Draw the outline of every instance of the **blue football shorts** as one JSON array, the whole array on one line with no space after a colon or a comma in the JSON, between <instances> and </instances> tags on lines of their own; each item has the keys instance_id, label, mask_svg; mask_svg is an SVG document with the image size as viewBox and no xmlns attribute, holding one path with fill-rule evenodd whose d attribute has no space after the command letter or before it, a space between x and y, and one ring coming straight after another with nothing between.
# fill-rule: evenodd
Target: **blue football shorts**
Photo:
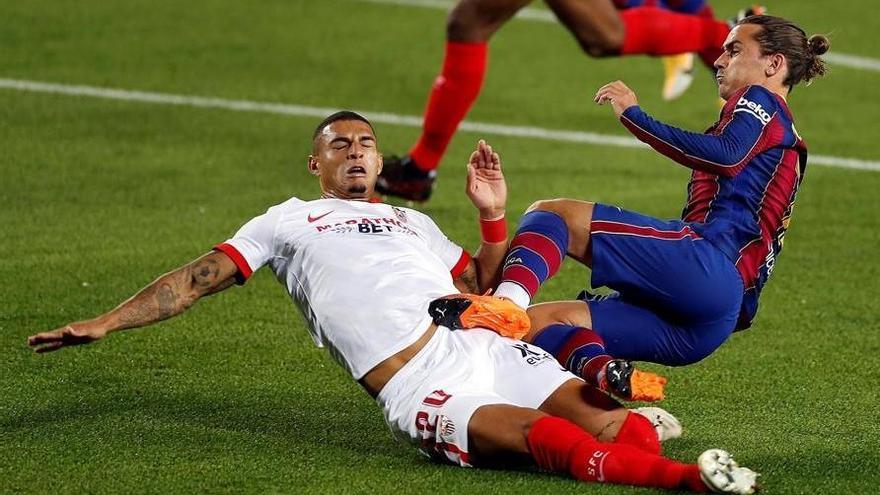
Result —
<instances>
[{"instance_id":1,"label":"blue football shorts","mask_svg":"<svg viewBox=\"0 0 880 495\"><path fill-rule=\"evenodd\" d=\"M595 204L591 226L592 287L606 286L618 292L613 296L588 300L594 328L604 339L609 354L620 358L654 362L673 366L693 363L709 355L729 337L737 322L743 295L743 286L740 275L731 261L711 243L695 232L690 224L679 220L666 221L624 210L614 206Z\"/></svg>"}]
</instances>

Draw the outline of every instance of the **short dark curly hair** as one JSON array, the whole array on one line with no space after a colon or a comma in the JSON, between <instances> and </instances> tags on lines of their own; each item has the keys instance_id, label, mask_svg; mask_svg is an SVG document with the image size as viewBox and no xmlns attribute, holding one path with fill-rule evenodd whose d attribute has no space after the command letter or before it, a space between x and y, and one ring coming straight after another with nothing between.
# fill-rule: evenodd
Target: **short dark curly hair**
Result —
<instances>
[{"instance_id":1,"label":"short dark curly hair","mask_svg":"<svg viewBox=\"0 0 880 495\"><path fill-rule=\"evenodd\" d=\"M334 113L328 116L318 124L313 134L313 141L318 137L325 127L337 121L344 120L356 120L361 121L369 125L370 129L375 133L371 122L363 116L353 111L347 110L343 110Z\"/></svg>"}]
</instances>

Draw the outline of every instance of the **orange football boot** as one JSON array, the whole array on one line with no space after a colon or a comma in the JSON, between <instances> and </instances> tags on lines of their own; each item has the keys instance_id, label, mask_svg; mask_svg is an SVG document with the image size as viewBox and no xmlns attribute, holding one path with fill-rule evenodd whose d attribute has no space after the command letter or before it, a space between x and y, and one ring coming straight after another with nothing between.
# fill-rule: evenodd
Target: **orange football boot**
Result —
<instances>
[{"instance_id":1,"label":"orange football boot","mask_svg":"<svg viewBox=\"0 0 880 495\"><path fill-rule=\"evenodd\" d=\"M430 303L428 311L435 323L453 330L476 328L486 328L506 337L521 339L530 331L530 321L526 311L509 300L486 295L464 294L454 294L434 300Z\"/></svg>"},{"instance_id":2,"label":"orange football boot","mask_svg":"<svg viewBox=\"0 0 880 495\"><path fill-rule=\"evenodd\" d=\"M637 370L631 362L620 359L615 359L608 362L599 380L599 389L624 400L635 401L656 402L665 398L664 389L667 379L659 375L649 372Z\"/></svg>"}]
</instances>

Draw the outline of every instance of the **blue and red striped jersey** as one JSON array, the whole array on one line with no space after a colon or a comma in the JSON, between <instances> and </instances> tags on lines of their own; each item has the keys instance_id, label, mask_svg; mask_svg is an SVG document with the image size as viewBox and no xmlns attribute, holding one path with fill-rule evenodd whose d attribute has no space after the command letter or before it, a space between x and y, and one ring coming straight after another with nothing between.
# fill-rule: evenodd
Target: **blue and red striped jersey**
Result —
<instances>
[{"instance_id":1,"label":"blue and red striped jersey","mask_svg":"<svg viewBox=\"0 0 880 495\"><path fill-rule=\"evenodd\" d=\"M735 264L744 282L744 296L738 329L747 328L756 314L760 292L772 272L775 261L783 246L783 241L798 188L803 177L807 159L807 146L796 132L790 110L782 97L761 86L747 86L730 97L722 109L719 120L703 134L685 131L654 120L637 106L629 108L621 115L621 121L636 137L675 161L693 170L688 187L688 197L681 219L692 224L693 230L722 250Z\"/></svg>"}]
</instances>

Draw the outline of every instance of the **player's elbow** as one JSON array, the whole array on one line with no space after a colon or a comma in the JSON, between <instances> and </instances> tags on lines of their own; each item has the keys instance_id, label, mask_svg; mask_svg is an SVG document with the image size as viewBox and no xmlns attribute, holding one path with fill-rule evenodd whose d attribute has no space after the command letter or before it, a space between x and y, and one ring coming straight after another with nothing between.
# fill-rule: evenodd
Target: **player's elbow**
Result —
<instances>
[{"instance_id":1,"label":"player's elbow","mask_svg":"<svg viewBox=\"0 0 880 495\"><path fill-rule=\"evenodd\" d=\"M737 163L734 163L719 167L715 171L716 174L722 177L727 178L732 178L737 175L740 168Z\"/></svg>"},{"instance_id":2,"label":"player's elbow","mask_svg":"<svg viewBox=\"0 0 880 495\"><path fill-rule=\"evenodd\" d=\"M736 176L742 169L749 160L754 145L734 139L728 136L723 138L720 144L720 155L718 161L723 166L719 167L718 175L729 178Z\"/></svg>"},{"instance_id":3,"label":"player's elbow","mask_svg":"<svg viewBox=\"0 0 880 495\"><path fill-rule=\"evenodd\" d=\"M736 176L743 167L747 160L748 151L743 151L722 145L716 150L708 152L701 156L697 154L694 160L694 167L703 169L720 177L729 178Z\"/></svg>"},{"instance_id":4,"label":"player's elbow","mask_svg":"<svg viewBox=\"0 0 880 495\"><path fill-rule=\"evenodd\" d=\"M719 175L726 178L731 178L737 175L744 167L748 160L748 152L732 152L724 155L719 161L721 165L716 172Z\"/></svg>"},{"instance_id":5,"label":"player's elbow","mask_svg":"<svg viewBox=\"0 0 880 495\"><path fill-rule=\"evenodd\" d=\"M166 306L166 311L176 315L185 311L193 305L198 299L204 295L205 287L201 287L193 269L191 265L186 265L166 275L163 285L172 288L170 292L174 297L167 297L163 304Z\"/></svg>"},{"instance_id":6,"label":"player's elbow","mask_svg":"<svg viewBox=\"0 0 880 495\"><path fill-rule=\"evenodd\" d=\"M200 298L212 293L212 287L205 285L196 274L191 272L187 274L186 282L181 293L180 303L181 307L181 311L188 309Z\"/></svg>"},{"instance_id":7,"label":"player's elbow","mask_svg":"<svg viewBox=\"0 0 880 495\"><path fill-rule=\"evenodd\" d=\"M191 290L181 295L179 302L179 312L183 312L193 306L197 300L201 298L205 294L201 292L195 290Z\"/></svg>"}]
</instances>

